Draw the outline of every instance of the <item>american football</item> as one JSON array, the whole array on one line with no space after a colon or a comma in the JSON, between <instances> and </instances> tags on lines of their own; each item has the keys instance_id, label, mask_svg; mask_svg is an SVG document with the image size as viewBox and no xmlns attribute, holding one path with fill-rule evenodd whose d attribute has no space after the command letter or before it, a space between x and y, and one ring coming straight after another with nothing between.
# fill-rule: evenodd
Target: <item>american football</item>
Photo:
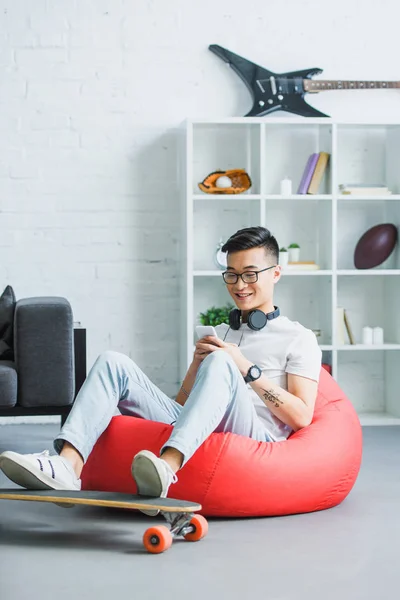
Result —
<instances>
[{"instance_id":1,"label":"american football","mask_svg":"<svg viewBox=\"0 0 400 600\"><path fill-rule=\"evenodd\" d=\"M396 245L398 237L397 227L394 224L387 223L373 226L363 234L357 243L354 254L354 264L357 269L371 269L383 263L390 255L393 251Z\"/></svg>"}]
</instances>

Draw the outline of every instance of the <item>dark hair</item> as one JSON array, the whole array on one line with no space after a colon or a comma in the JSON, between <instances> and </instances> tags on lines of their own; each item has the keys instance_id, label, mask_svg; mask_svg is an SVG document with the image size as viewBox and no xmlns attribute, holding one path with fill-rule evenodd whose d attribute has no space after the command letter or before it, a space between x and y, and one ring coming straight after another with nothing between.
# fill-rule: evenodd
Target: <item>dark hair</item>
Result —
<instances>
[{"instance_id":1,"label":"dark hair","mask_svg":"<svg viewBox=\"0 0 400 600\"><path fill-rule=\"evenodd\" d=\"M260 247L264 247L266 254L273 258L274 262L278 263L279 259L279 247L277 241L268 229L259 226L242 229L233 234L221 248L223 252L232 253L248 249Z\"/></svg>"}]
</instances>

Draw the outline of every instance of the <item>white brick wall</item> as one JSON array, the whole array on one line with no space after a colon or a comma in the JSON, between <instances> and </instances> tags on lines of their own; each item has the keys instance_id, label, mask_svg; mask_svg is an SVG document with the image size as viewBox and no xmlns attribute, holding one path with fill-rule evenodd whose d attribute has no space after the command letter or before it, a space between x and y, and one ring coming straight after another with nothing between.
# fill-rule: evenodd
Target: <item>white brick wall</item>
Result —
<instances>
[{"instance_id":1,"label":"white brick wall","mask_svg":"<svg viewBox=\"0 0 400 600\"><path fill-rule=\"evenodd\" d=\"M176 129L186 117L243 115L250 105L246 87L207 47L216 42L277 72L316 66L323 68L325 78L394 79L398 76L396 0L382 0L377 15L375 2L366 0L361 11L358 0L339 0L324 7L320 0L269 2L258 0L245 4L237 0L190 2L182 0L62 0L0 0L0 285L12 284L19 298L34 295L63 295L71 301L75 317L88 329L88 359L89 367L102 350L113 349L130 354L166 393L177 392L179 309L178 305L179 211L176 159ZM307 98L318 108L338 118L398 116L399 92L333 92Z\"/></svg>"}]
</instances>

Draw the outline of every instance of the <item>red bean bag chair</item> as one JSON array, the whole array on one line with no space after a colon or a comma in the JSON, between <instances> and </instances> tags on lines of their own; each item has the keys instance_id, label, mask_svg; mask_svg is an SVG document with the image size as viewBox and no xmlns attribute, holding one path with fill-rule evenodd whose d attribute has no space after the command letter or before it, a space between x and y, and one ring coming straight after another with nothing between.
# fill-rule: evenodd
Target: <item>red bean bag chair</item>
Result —
<instances>
[{"instance_id":1,"label":"red bean bag chair","mask_svg":"<svg viewBox=\"0 0 400 600\"><path fill-rule=\"evenodd\" d=\"M180 480L170 488L169 495L175 498L198 502L203 506L202 515L223 517L270 516L310 512L330 508L342 502L352 489L360 469L362 450L362 434L359 420L353 406L327 371L322 367L313 424L294 433L284 442L259 442L231 433L213 433L203 444L178 474ZM82 475L82 488L88 490L117 491L136 494L136 486L131 474L131 463L134 455L143 448L157 453L171 433L172 426L127 416L113 417L109 426L97 442L84 468Z\"/></svg>"}]
</instances>

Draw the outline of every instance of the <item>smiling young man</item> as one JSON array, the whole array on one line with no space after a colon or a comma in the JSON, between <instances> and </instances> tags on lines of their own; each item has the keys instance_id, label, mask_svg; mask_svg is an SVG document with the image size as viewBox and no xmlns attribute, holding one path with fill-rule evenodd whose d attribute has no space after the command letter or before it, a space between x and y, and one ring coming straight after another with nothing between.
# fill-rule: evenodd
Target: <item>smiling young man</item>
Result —
<instances>
[{"instance_id":1,"label":"smiling young man","mask_svg":"<svg viewBox=\"0 0 400 600\"><path fill-rule=\"evenodd\" d=\"M254 227L240 230L230 237L223 248L227 255L228 265L223 277L228 290L237 307L230 317L230 323L216 326L218 337L203 338L197 342L193 359L175 401L161 392L129 357L115 352L105 352L97 359L76 399L67 421L54 441L56 455L50 456L47 451L39 454L19 454L9 451L0 454L0 467L9 478L21 486L32 489L81 489L80 475L84 464L97 440L108 425L112 417L121 413L175 425L159 456L143 449L132 460L132 474L141 495L166 496L171 484L177 481L177 473L212 432L231 432L260 441L284 441L291 433L309 425L312 421L321 364L321 352L313 332L281 315L273 301L274 287L281 277L281 268L278 264L279 251L277 241L266 228Z\"/></svg>"}]
</instances>

